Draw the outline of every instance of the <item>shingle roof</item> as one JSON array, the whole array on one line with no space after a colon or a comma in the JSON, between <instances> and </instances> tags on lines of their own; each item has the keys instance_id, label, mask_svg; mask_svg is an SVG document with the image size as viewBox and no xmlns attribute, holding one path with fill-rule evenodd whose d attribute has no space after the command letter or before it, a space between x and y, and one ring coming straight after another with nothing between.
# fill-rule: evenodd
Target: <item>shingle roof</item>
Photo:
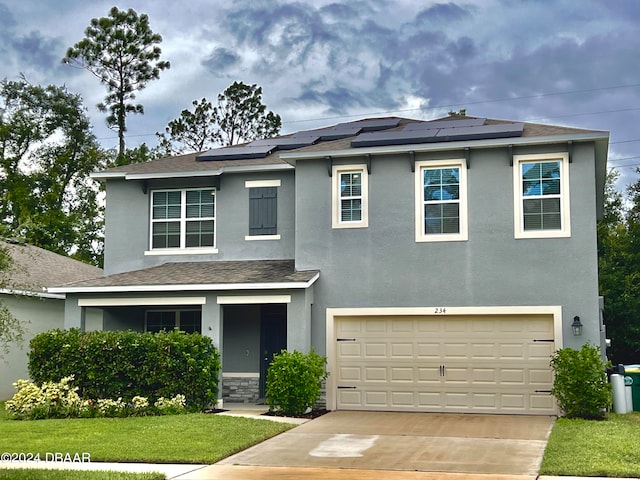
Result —
<instances>
[{"instance_id":1,"label":"shingle roof","mask_svg":"<svg viewBox=\"0 0 640 480\"><path fill-rule=\"evenodd\" d=\"M302 271L295 271L295 260L253 260L249 261L182 262L174 262L139 270L121 273L90 280L73 282L58 286L55 290L107 287L159 286L200 285L238 285L239 289L245 284L293 284L310 282L318 274L318 270Z\"/></svg>"},{"instance_id":2,"label":"shingle roof","mask_svg":"<svg viewBox=\"0 0 640 480\"><path fill-rule=\"evenodd\" d=\"M352 149L351 142L356 136L352 135L342 139L323 141L312 145L291 150L276 151L266 157L235 160L198 161L197 156L204 152L199 152L113 168L99 174L117 175L154 174L175 174L213 172L221 171L229 167L252 167L287 166L287 162L281 158L281 154L289 154L293 151L303 153L341 151ZM599 133L608 133L599 131L574 128L562 126L531 123L524 123L522 138L528 138ZM446 117L429 121L392 117L386 118L399 119L397 127L386 129L386 132L401 131L408 123L423 123L448 121L480 118L465 116L451 115ZM494 119L484 119L486 125L512 124L514 121ZM323 129L313 129L314 133L333 130L336 126L330 126ZM366 122L373 119L367 119L360 121L349 122L350 125L356 125L360 122ZM279 137L287 138L297 134L293 133ZM238 149L247 145L237 145Z\"/></svg>"},{"instance_id":3,"label":"shingle roof","mask_svg":"<svg viewBox=\"0 0 640 480\"><path fill-rule=\"evenodd\" d=\"M41 292L43 288L48 286L100 277L102 273L101 269L62 255L57 254L35 246L14 242L0 241L0 245L8 251L13 263L7 271L2 272L0 276L4 287L22 291Z\"/></svg>"}]
</instances>

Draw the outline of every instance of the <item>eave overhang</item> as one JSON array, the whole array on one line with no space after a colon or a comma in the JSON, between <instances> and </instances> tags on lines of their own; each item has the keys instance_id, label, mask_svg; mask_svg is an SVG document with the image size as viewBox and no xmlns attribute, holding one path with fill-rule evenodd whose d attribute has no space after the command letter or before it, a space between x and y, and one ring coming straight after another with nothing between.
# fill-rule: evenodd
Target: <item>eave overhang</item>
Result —
<instances>
[{"instance_id":1,"label":"eave overhang","mask_svg":"<svg viewBox=\"0 0 640 480\"><path fill-rule=\"evenodd\" d=\"M287 163L285 164L261 165L233 166L225 166L217 169L196 171L170 172L129 173L125 172L99 172L91 173L90 177L95 180L102 181L113 179L132 180L132 181L139 180L169 179L219 176L225 173L256 173L272 171L282 171L291 170L295 167Z\"/></svg>"},{"instance_id":2,"label":"eave overhang","mask_svg":"<svg viewBox=\"0 0 640 480\"><path fill-rule=\"evenodd\" d=\"M592 141L609 143L609 132L603 131L595 131L584 133L570 133L558 135L542 136L498 138L466 141L436 142L431 143L365 147L351 148L339 150L316 150L312 151L283 153L279 155L281 159L293 165L299 160L316 159L323 159L329 156L336 158L353 157L360 157L368 155L383 155L413 152L425 152L458 150L466 148L477 149L483 149L510 146L539 145L570 142L587 142Z\"/></svg>"},{"instance_id":3,"label":"eave overhang","mask_svg":"<svg viewBox=\"0 0 640 480\"><path fill-rule=\"evenodd\" d=\"M286 282L264 283L232 283L210 284L191 284L135 285L103 286L63 286L47 288L47 292L51 294L105 293L103 294L116 293L165 292L205 291L256 290L271 290L304 289L308 288L316 282L320 274L316 273L311 279L305 282Z\"/></svg>"}]
</instances>

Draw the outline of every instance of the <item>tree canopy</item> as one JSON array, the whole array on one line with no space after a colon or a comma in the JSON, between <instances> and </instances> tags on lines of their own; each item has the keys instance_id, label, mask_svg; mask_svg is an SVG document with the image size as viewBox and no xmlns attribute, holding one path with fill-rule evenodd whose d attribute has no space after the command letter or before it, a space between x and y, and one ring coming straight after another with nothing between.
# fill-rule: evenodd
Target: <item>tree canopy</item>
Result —
<instances>
[{"instance_id":1,"label":"tree canopy","mask_svg":"<svg viewBox=\"0 0 640 480\"><path fill-rule=\"evenodd\" d=\"M249 85L236 81L221 93L215 106L205 98L193 101L193 111L184 109L179 118L170 121L163 134L157 133L160 140L160 148L168 155L184 153L188 151L200 151L219 146L228 146L277 135L281 127L281 117L268 109L262 100L262 88L255 84Z\"/></svg>"},{"instance_id":2,"label":"tree canopy","mask_svg":"<svg viewBox=\"0 0 640 480\"><path fill-rule=\"evenodd\" d=\"M161 71L170 68L170 62L160 60L161 50L158 45L162 40L161 35L154 33L149 26L149 20L146 14L137 14L132 8L121 12L116 6L110 10L108 17L93 18L85 31L85 38L67 50L63 63L79 66L86 69L98 78L108 88L104 103L98 104L98 109L103 112L108 112L107 125L118 132L119 143L118 157L123 157L125 149L126 116L131 113L136 114L144 114L143 105L134 103L136 92L144 88L150 80L158 79Z\"/></svg>"},{"instance_id":3,"label":"tree canopy","mask_svg":"<svg viewBox=\"0 0 640 480\"><path fill-rule=\"evenodd\" d=\"M89 177L90 173L106 165L107 155L101 148L91 131L91 127L80 97L67 91L65 87L31 85L24 79L20 81L1 81L0 86L0 235L15 238L60 254L71 255L78 259L97 264L102 260L102 219L97 200L100 186Z\"/></svg>"},{"instance_id":4,"label":"tree canopy","mask_svg":"<svg viewBox=\"0 0 640 480\"><path fill-rule=\"evenodd\" d=\"M604 318L608 337L612 339L612 347L607 352L614 363L633 364L640 363L640 177L632 184L628 186L624 194L614 189L614 183L617 178L617 173L610 173L607 178L606 195L604 214L598 225L599 272L600 292L605 298ZM640 175L640 169L636 169L636 173Z\"/></svg>"}]
</instances>

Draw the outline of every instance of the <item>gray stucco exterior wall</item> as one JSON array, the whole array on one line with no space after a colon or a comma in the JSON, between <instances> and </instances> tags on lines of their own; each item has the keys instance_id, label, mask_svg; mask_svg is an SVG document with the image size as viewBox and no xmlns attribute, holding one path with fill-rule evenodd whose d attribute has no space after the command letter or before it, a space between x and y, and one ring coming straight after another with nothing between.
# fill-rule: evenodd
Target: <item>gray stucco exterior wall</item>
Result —
<instances>
[{"instance_id":1,"label":"gray stucco exterior wall","mask_svg":"<svg viewBox=\"0 0 640 480\"><path fill-rule=\"evenodd\" d=\"M322 353L326 347L324 311L329 307L379 307L420 306L448 307L499 306L562 306L564 346L578 347L586 341L600 345L597 266L594 145L589 143L575 145L569 169L571 218L571 238L514 239L514 213L513 170L507 148L471 150L470 167L467 172L468 212L468 241L416 243L414 221L415 197L414 176L407 155L380 155L373 158L369 184L369 219L367 228L331 229L331 182L324 160L300 160L296 166L296 268L301 269L321 269L321 276L315 286L315 300L312 310L312 343ZM566 143L541 147L518 147L516 154L566 152ZM416 154L416 161L464 158L464 151L440 153ZM585 326L583 337L573 337L569 325L576 314ZM333 158L334 164L364 163L364 158L358 160Z\"/></svg>"},{"instance_id":2,"label":"gray stucco exterior wall","mask_svg":"<svg viewBox=\"0 0 640 480\"><path fill-rule=\"evenodd\" d=\"M147 194L143 190L143 183L137 181L109 180L106 187L105 238L105 275L146 268L168 262L271 259L294 259L295 232L294 217L294 192L295 184L293 171L280 171L271 173L224 174L220 180L220 188L216 193L216 246L219 253L168 255L144 255L149 250L150 206L150 192L155 189L211 187L217 181L213 177L192 179L154 180L147 183ZM277 188L278 230L279 240L244 240L249 232L249 189L245 187L245 181L280 180L282 185Z\"/></svg>"}]
</instances>

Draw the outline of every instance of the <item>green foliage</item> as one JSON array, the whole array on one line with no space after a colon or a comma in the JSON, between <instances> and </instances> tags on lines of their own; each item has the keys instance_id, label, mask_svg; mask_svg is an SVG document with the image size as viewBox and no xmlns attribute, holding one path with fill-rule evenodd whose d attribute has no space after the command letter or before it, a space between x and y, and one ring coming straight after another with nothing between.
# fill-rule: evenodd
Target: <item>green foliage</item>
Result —
<instances>
[{"instance_id":1,"label":"green foliage","mask_svg":"<svg viewBox=\"0 0 640 480\"><path fill-rule=\"evenodd\" d=\"M600 348L585 343L579 351L569 348L557 350L552 357L551 366L555 375L551 393L555 396L561 409L567 418L600 419L604 418L605 412L611 405L612 400L611 385L607 382L606 367L602 360Z\"/></svg>"},{"instance_id":2,"label":"green foliage","mask_svg":"<svg viewBox=\"0 0 640 480\"><path fill-rule=\"evenodd\" d=\"M6 402L5 408L15 419L25 419L63 418L77 416L81 407L81 400L77 393L78 388L71 385L74 376L62 378L59 382L46 382L39 386L30 381L21 379L13 384L17 391L10 401Z\"/></svg>"},{"instance_id":3,"label":"green foliage","mask_svg":"<svg viewBox=\"0 0 640 480\"><path fill-rule=\"evenodd\" d=\"M0 299L0 360L5 355L9 353L9 347L11 344L22 345L24 338L24 328L20 322L11 312L4 303ZM13 261L6 247L0 245L0 288L5 288L7 285L7 277L13 266Z\"/></svg>"},{"instance_id":4,"label":"green foliage","mask_svg":"<svg viewBox=\"0 0 640 480\"><path fill-rule=\"evenodd\" d=\"M63 470L47 469L45 475L41 469L19 468L12 469L8 468L0 469L0 480L41 480L45 478L48 480L167 480L166 474L152 472L148 473L139 473L112 471Z\"/></svg>"},{"instance_id":5,"label":"green foliage","mask_svg":"<svg viewBox=\"0 0 640 480\"><path fill-rule=\"evenodd\" d=\"M610 173L607 178L605 198L604 214L598 225L599 281L601 294L605 297L604 318L608 335L612 340L612 346L608 352L614 364L636 363L640 353L640 213L640 178L627 188L626 196L615 190L614 183L617 178L617 173Z\"/></svg>"},{"instance_id":6,"label":"green foliage","mask_svg":"<svg viewBox=\"0 0 640 480\"><path fill-rule=\"evenodd\" d=\"M640 477L640 412L624 414L607 413L606 421L598 422L579 419L560 418L555 423L546 448L539 474L545 476L540 478L563 478L559 476L581 477L634 478Z\"/></svg>"},{"instance_id":7,"label":"green foliage","mask_svg":"<svg viewBox=\"0 0 640 480\"><path fill-rule=\"evenodd\" d=\"M191 151L201 151L212 148L216 145L228 146L277 135L281 127L281 119L279 115L267 110L262 101L262 88L255 84L247 85L242 82L235 82L219 95L216 107L204 97L201 101L192 101L194 110L183 110L179 118L169 122L163 134L157 133L160 141L159 149L168 156Z\"/></svg>"},{"instance_id":8,"label":"green foliage","mask_svg":"<svg viewBox=\"0 0 640 480\"><path fill-rule=\"evenodd\" d=\"M135 93L144 88L149 81L158 79L161 71L170 68L170 62L159 60L162 51L157 45L162 42L162 36L151 31L147 14L138 15L132 8L122 12L116 7L112 7L108 17L93 18L85 31L85 38L67 50L63 63L79 66L86 69L98 78L108 88L105 102L98 105L98 109L103 112L108 111L107 124L118 132L119 140L118 158L125 154L124 134L126 130L126 115L132 113L144 114L143 105L133 103L136 97Z\"/></svg>"},{"instance_id":9,"label":"green foliage","mask_svg":"<svg viewBox=\"0 0 640 480\"><path fill-rule=\"evenodd\" d=\"M101 259L100 239L102 230L101 211L97 205L98 183L89 178L89 173L106 165L106 154L100 147L91 130L91 126L80 97L67 91L65 87L32 85L23 79L19 81L0 81L0 185L0 233L61 254L75 253L77 258L99 264Z\"/></svg>"},{"instance_id":10,"label":"green foliage","mask_svg":"<svg viewBox=\"0 0 640 480\"><path fill-rule=\"evenodd\" d=\"M306 354L297 351L289 352L283 349L280 354L275 355L273 360L268 369L266 388L266 402L271 409L289 415L301 415L314 406L320 397L322 385L327 376L325 369L326 357L319 356L313 349L310 353Z\"/></svg>"},{"instance_id":11,"label":"green foliage","mask_svg":"<svg viewBox=\"0 0 640 480\"><path fill-rule=\"evenodd\" d=\"M259 419L201 413L190 413L179 415L138 416L118 419L104 418L67 418L33 422L12 420L5 415L6 411L0 401L0 452L24 452L39 453L44 460L46 452L90 452L92 462L122 462L212 464L264 440L294 427L292 424Z\"/></svg>"},{"instance_id":12,"label":"green foliage","mask_svg":"<svg viewBox=\"0 0 640 480\"><path fill-rule=\"evenodd\" d=\"M201 409L216 402L218 390L218 376L220 368L220 357L210 338L197 334L187 334L177 330L155 334L130 331L106 331L82 332L77 329L67 331L54 330L36 335L30 343L29 374L34 381L40 383L74 375L80 396L86 399L110 399L121 398L127 403L135 396L147 397L152 403L161 397L172 398L179 394L184 395L187 407Z\"/></svg>"}]
</instances>

